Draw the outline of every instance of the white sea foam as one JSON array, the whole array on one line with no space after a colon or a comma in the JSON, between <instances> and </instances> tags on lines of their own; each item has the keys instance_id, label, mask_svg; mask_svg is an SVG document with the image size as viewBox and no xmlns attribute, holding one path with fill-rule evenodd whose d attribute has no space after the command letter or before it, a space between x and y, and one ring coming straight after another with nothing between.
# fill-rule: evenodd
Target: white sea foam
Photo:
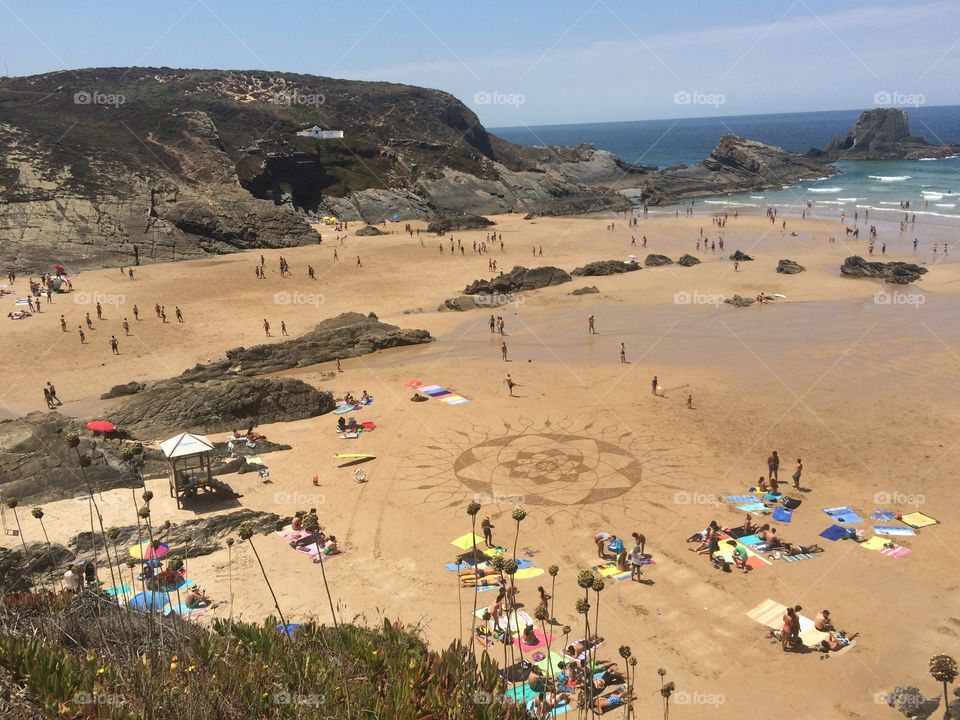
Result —
<instances>
[{"instance_id":1,"label":"white sea foam","mask_svg":"<svg viewBox=\"0 0 960 720\"><path fill-rule=\"evenodd\" d=\"M935 205L936 207L953 208L957 207L956 204L950 203L936 203Z\"/></svg>"},{"instance_id":2,"label":"white sea foam","mask_svg":"<svg viewBox=\"0 0 960 720\"><path fill-rule=\"evenodd\" d=\"M826 188L808 188L808 192L817 193L835 193L840 192L844 189L840 187L830 187Z\"/></svg>"},{"instance_id":3,"label":"white sea foam","mask_svg":"<svg viewBox=\"0 0 960 720\"><path fill-rule=\"evenodd\" d=\"M758 200L762 200L765 199L765 196L748 196L752 199Z\"/></svg>"},{"instance_id":4,"label":"white sea foam","mask_svg":"<svg viewBox=\"0 0 960 720\"><path fill-rule=\"evenodd\" d=\"M852 198L837 198L838 201L845 202L856 202L861 199L854 197Z\"/></svg>"},{"instance_id":5,"label":"white sea foam","mask_svg":"<svg viewBox=\"0 0 960 720\"><path fill-rule=\"evenodd\" d=\"M923 191L921 194L925 200L940 200L944 198L943 194L939 193Z\"/></svg>"},{"instance_id":6,"label":"white sea foam","mask_svg":"<svg viewBox=\"0 0 960 720\"><path fill-rule=\"evenodd\" d=\"M912 176L876 176L870 175L869 178L877 180L881 182L902 182L912 178Z\"/></svg>"}]
</instances>

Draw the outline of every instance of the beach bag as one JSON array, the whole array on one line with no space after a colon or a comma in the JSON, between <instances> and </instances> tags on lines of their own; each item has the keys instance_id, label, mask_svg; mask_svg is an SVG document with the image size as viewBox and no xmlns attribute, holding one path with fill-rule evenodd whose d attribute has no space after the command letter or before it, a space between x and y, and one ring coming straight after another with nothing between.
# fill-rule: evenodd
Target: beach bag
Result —
<instances>
[{"instance_id":1,"label":"beach bag","mask_svg":"<svg viewBox=\"0 0 960 720\"><path fill-rule=\"evenodd\" d=\"M781 500L781 506L787 509L793 510L800 506L803 500L785 496Z\"/></svg>"}]
</instances>

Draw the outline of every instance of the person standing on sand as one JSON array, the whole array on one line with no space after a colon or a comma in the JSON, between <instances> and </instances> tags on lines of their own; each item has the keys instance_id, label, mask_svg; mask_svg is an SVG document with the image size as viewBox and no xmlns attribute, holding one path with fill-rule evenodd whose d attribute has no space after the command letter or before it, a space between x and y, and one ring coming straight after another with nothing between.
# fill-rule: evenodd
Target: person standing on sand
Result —
<instances>
[{"instance_id":1,"label":"person standing on sand","mask_svg":"<svg viewBox=\"0 0 960 720\"><path fill-rule=\"evenodd\" d=\"M513 392L514 387L521 386L515 382L509 373L504 381L508 388L509 395L512 397L516 397Z\"/></svg>"},{"instance_id":2,"label":"person standing on sand","mask_svg":"<svg viewBox=\"0 0 960 720\"><path fill-rule=\"evenodd\" d=\"M621 341L619 350L620 356L620 362L622 363L626 363L625 354L625 344Z\"/></svg>"},{"instance_id":3,"label":"person standing on sand","mask_svg":"<svg viewBox=\"0 0 960 720\"><path fill-rule=\"evenodd\" d=\"M495 334L496 322L494 315L491 315L489 321L489 326L491 334Z\"/></svg>"},{"instance_id":4,"label":"person standing on sand","mask_svg":"<svg viewBox=\"0 0 960 720\"><path fill-rule=\"evenodd\" d=\"M768 466L768 480L778 480L779 460L778 451L773 451L767 462Z\"/></svg>"},{"instance_id":5,"label":"person standing on sand","mask_svg":"<svg viewBox=\"0 0 960 720\"><path fill-rule=\"evenodd\" d=\"M60 315L60 324L62 332L65 333L67 332L67 327L64 315Z\"/></svg>"},{"instance_id":6,"label":"person standing on sand","mask_svg":"<svg viewBox=\"0 0 960 720\"><path fill-rule=\"evenodd\" d=\"M124 332L125 336L129 336L130 332L129 331L130 328L129 323L127 318L124 318L123 321L122 325Z\"/></svg>"},{"instance_id":7,"label":"person standing on sand","mask_svg":"<svg viewBox=\"0 0 960 720\"><path fill-rule=\"evenodd\" d=\"M118 341L115 336L112 335L110 341L111 350L114 355L120 355L118 347L119 345Z\"/></svg>"},{"instance_id":8,"label":"person standing on sand","mask_svg":"<svg viewBox=\"0 0 960 720\"><path fill-rule=\"evenodd\" d=\"M595 328L595 318L593 314L588 316L588 334L597 334Z\"/></svg>"},{"instance_id":9,"label":"person standing on sand","mask_svg":"<svg viewBox=\"0 0 960 720\"><path fill-rule=\"evenodd\" d=\"M308 265L308 277L312 280L316 280L314 268L312 266Z\"/></svg>"},{"instance_id":10,"label":"person standing on sand","mask_svg":"<svg viewBox=\"0 0 960 720\"><path fill-rule=\"evenodd\" d=\"M281 320L281 335L284 336L288 336L287 327L286 329L285 321Z\"/></svg>"},{"instance_id":11,"label":"person standing on sand","mask_svg":"<svg viewBox=\"0 0 960 720\"><path fill-rule=\"evenodd\" d=\"M338 253L336 248L334 248L333 251L333 259L334 261L338 261L339 260Z\"/></svg>"},{"instance_id":12,"label":"person standing on sand","mask_svg":"<svg viewBox=\"0 0 960 720\"><path fill-rule=\"evenodd\" d=\"M501 347L502 358L504 362L508 362L508 354L506 342L502 340Z\"/></svg>"},{"instance_id":13,"label":"person standing on sand","mask_svg":"<svg viewBox=\"0 0 960 720\"><path fill-rule=\"evenodd\" d=\"M792 477L794 482L794 486L798 491L800 488L800 483L803 467L802 460L798 457L795 472Z\"/></svg>"},{"instance_id":14,"label":"person standing on sand","mask_svg":"<svg viewBox=\"0 0 960 720\"><path fill-rule=\"evenodd\" d=\"M642 566L644 559L642 543L636 542L632 548L630 554L630 580L640 582L643 575Z\"/></svg>"},{"instance_id":15,"label":"person standing on sand","mask_svg":"<svg viewBox=\"0 0 960 720\"><path fill-rule=\"evenodd\" d=\"M155 305L155 313L158 319L161 317L161 307L158 302Z\"/></svg>"},{"instance_id":16,"label":"person standing on sand","mask_svg":"<svg viewBox=\"0 0 960 720\"><path fill-rule=\"evenodd\" d=\"M267 319L263 319L263 328L265 332L266 337L271 337L270 328L270 324Z\"/></svg>"},{"instance_id":17,"label":"person standing on sand","mask_svg":"<svg viewBox=\"0 0 960 720\"><path fill-rule=\"evenodd\" d=\"M96 302L96 311L98 318L98 320L103 320L103 310L102 306L100 302Z\"/></svg>"},{"instance_id":18,"label":"person standing on sand","mask_svg":"<svg viewBox=\"0 0 960 720\"><path fill-rule=\"evenodd\" d=\"M165 306L161 306L160 315L162 322L165 323L167 322L167 318L165 312Z\"/></svg>"},{"instance_id":19,"label":"person standing on sand","mask_svg":"<svg viewBox=\"0 0 960 720\"><path fill-rule=\"evenodd\" d=\"M692 394L688 394L687 403L687 408L689 409L693 409L693 401Z\"/></svg>"},{"instance_id":20,"label":"person standing on sand","mask_svg":"<svg viewBox=\"0 0 960 720\"><path fill-rule=\"evenodd\" d=\"M135 304L132 309L135 319L135 321L139 321L139 314L140 312L138 306Z\"/></svg>"},{"instance_id":21,"label":"person standing on sand","mask_svg":"<svg viewBox=\"0 0 960 720\"><path fill-rule=\"evenodd\" d=\"M45 403L49 411L50 410L54 409L50 395L49 390L44 386L43 392Z\"/></svg>"},{"instance_id":22,"label":"person standing on sand","mask_svg":"<svg viewBox=\"0 0 960 720\"><path fill-rule=\"evenodd\" d=\"M655 375L651 380L651 384L652 394L656 396L657 395L658 381L658 376Z\"/></svg>"},{"instance_id":23,"label":"person standing on sand","mask_svg":"<svg viewBox=\"0 0 960 720\"><path fill-rule=\"evenodd\" d=\"M81 344L85 344L85 335L82 326L78 326L78 330L80 338Z\"/></svg>"},{"instance_id":24,"label":"person standing on sand","mask_svg":"<svg viewBox=\"0 0 960 720\"><path fill-rule=\"evenodd\" d=\"M360 256L358 254L357 259L357 267L362 267L362 264Z\"/></svg>"},{"instance_id":25,"label":"person standing on sand","mask_svg":"<svg viewBox=\"0 0 960 720\"><path fill-rule=\"evenodd\" d=\"M62 403L59 399L57 395L56 389L49 380L46 385L52 401L58 406L62 405Z\"/></svg>"},{"instance_id":26,"label":"person standing on sand","mask_svg":"<svg viewBox=\"0 0 960 720\"><path fill-rule=\"evenodd\" d=\"M92 329L92 321L88 312L87 314L86 312L85 321L88 329Z\"/></svg>"},{"instance_id":27,"label":"person standing on sand","mask_svg":"<svg viewBox=\"0 0 960 720\"><path fill-rule=\"evenodd\" d=\"M485 544L486 544L487 548L491 548L495 547L492 537L492 530L494 526L491 524L490 517L486 515L481 524L481 528Z\"/></svg>"}]
</instances>

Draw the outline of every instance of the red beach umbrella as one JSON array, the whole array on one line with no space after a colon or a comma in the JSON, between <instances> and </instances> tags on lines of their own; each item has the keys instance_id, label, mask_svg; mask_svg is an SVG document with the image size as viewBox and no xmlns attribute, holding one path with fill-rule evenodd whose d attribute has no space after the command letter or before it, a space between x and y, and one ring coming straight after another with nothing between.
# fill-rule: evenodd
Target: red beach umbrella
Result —
<instances>
[{"instance_id":1,"label":"red beach umbrella","mask_svg":"<svg viewBox=\"0 0 960 720\"><path fill-rule=\"evenodd\" d=\"M112 432L118 429L116 425L107 421L101 420L88 422L85 427L91 431L104 433L108 432Z\"/></svg>"},{"instance_id":2,"label":"red beach umbrella","mask_svg":"<svg viewBox=\"0 0 960 720\"><path fill-rule=\"evenodd\" d=\"M422 386L423 382L417 379L410 379L405 382L404 385L410 388L416 388Z\"/></svg>"}]
</instances>

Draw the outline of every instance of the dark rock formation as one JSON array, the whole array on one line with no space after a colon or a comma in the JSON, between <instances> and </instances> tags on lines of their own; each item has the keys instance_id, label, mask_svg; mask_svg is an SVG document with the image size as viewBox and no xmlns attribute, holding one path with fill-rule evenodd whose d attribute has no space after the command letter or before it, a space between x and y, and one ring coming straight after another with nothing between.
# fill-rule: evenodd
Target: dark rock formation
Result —
<instances>
[{"instance_id":1,"label":"dark rock formation","mask_svg":"<svg viewBox=\"0 0 960 720\"><path fill-rule=\"evenodd\" d=\"M908 116L905 110L897 108L879 108L862 112L853 128L846 136L832 140L824 150L814 149L808 152L808 157L832 162L839 160L869 160L902 159L914 160L919 158L944 157L960 152L960 145L932 145L923 138L910 136Z\"/></svg>"},{"instance_id":2,"label":"dark rock formation","mask_svg":"<svg viewBox=\"0 0 960 720\"><path fill-rule=\"evenodd\" d=\"M644 264L648 267L656 267L673 264L673 260L666 256L657 254L650 254L644 259Z\"/></svg>"},{"instance_id":3,"label":"dark rock formation","mask_svg":"<svg viewBox=\"0 0 960 720\"><path fill-rule=\"evenodd\" d=\"M133 395L143 390L146 384L134 381L114 386L107 392L101 394L100 399L109 399L113 398Z\"/></svg>"},{"instance_id":4,"label":"dark rock formation","mask_svg":"<svg viewBox=\"0 0 960 720\"><path fill-rule=\"evenodd\" d=\"M688 254L684 254L678 259L677 264L686 267L690 267L700 263L700 260L694 256Z\"/></svg>"},{"instance_id":5,"label":"dark rock formation","mask_svg":"<svg viewBox=\"0 0 960 720\"><path fill-rule=\"evenodd\" d=\"M162 382L134 396L112 413L113 421L135 436L141 438L163 438L184 431L215 432L247 427L252 424L301 420L332 411L336 405L330 392L322 392L299 380L292 379L231 377L203 382L176 379Z\"/></svg>"},{"instance_id":6,"label":"dark rock formation","mask_svg":"<svg viewBox=\"0 0 960 720\"><path fill-rule=\"evenodd\" d=\"M27 592L32 585L41 584L50 585L52 580L62 576L63 570L58 570L62 565L72 562L75 557L71 551L59 544L53 543L48 547L45 542L28 542L26 557L22 546L18 545L12 549L0 548L0 592Z\"/></svg>"},{"instance_id":7,"label":"dark rock formation","mask_svg":"<svg viewBox=\"0 0 960 720\"><path fill-rule=\"evenodd\" d=\"M426 231L430 233L444 234L454 231L481 229L488 227L494 224L491 220L480 215L462 213L444 215L429 222Z\"/></svg>"},{"instance_id":8,"label":"dark rock formation","mask_svg":"<svg viewBox=\"0 0 960 720\"><path fill-rule=\"evenodd\" d=\"M571 276L562 269L548 266L531 269L516 265L509 273L487 280L478 280L465 288L464 293L471 295L480 294L484 295L505 294L532 290L564 283L571 281Z\"/></svg>"},{"instance_id":9,"label":"dark rock formation","mask_svg":"<svg viewBox=\"0 0 960 720\"><path fill-rule=\"evenodd\" d=\"M731 298L725 298L724 303L732 305L736 307L747 307L757 302L752 298L746 298L736 294Z\"/></svg>"},{"instance_id":10,"label":"dark rock formation","mask_svg":"<svg viewBox=\"0 0 960 720\"><path fill-rule=\"evenodd\" d=\"M728 257L732 261L741 261L739 262L748 261L752 261L755 259L750 256L744 253L739 250L737 250Z\"/></svg>"},{"instance_id":11,"label":"dark rock formation","mask_svg":"<svg viewBox=\"0 0 960 720\"><path fill-rule=\"evenodd\" d=\"M595 294L600 292L596 286L586 286L581 288L576 289L571 292L570 295L577 296L589 294Z\"/></svg>"},{"instance_id":12,"label":"dark rock formation","mask_svg":"<svg viewBox=\"0 0 960 720\"><path fill-rule=\"evenodd\" d=\"M91 458L93 462L85 471L95 491L119 487L129 487L131 482L131 470L119 455L120 447L116 442L93 437L90 432L82 429L83 422L62 416L58 413L34 412L24 417L0 422L0 493L4 498L17 497L23 507L28 500L33 503L70 498L86 493L83 476L78 464L77 451L64 445L64 437L75 430L81 436L80 454Z\"/></svg>"},{"instance_id":13,"label":"dark rock formation","mask_svg":"<svg viewBox=\"0 0 960 720\"><path fill-rule=\"evenodd\" d=\"M280 343L227 350L227 360L206 364L199 364L177 378L182 381L195 381L210 380L227 376L253 376L368 354L382 349L430 342L434 340L426 330L404 330L358 313L345 313L323 321L311 331L301 336Z\"/></svg>"},{"instance_id":14,"label":"dark rock formation","mask_svg":"<svg viewBox=\"0 0 960 720\"><path fill-rule=\"evenodd\" d=\"M46 270L54 259L72 269L108 265L132 265L256 247L279 247L318 242L308 222L327 212L346 220L379 223L387 219L431 218L437 214L523 212L552 214L628 209L630 201L603 185L627 173L614 155L591 148L523 148L489 134L469 108L445 92L391 83L354 81L267 71L178 70L167 68L98 68L0 79L5 120L0 127L0 196L1 266L23 272ZM321 116L325 129L344 129L344 139L320 141L295 134ZM93 92L124 101L74 103L75 93L90 98ZM323 97L322 113L303 102ZM73 142L57 142L68 134Z\"/></svg>"},{"instance_id":15,"label":"dark rock formation","mask_svg":"<svg viewBox=\"0 0 960 720\"><path fill-rule=\"evenodd\" d=\"M358 236L377 236L385 234L381 230L376 227L372 225L367 225L357 230L355 234Z\"/></svg>"},{"instance_id":16,"label":"dark rock formation","mask_svg":"<svg viewBox=\"0 0 960 720\"><path fill-rule=\"evenodd\" d=\"M441 312L450 310L460 312L474 309L478 307L477 300L479 296L469 295L461 295L454 298L447 299L436 309Z\"/></svg>"},{"instance_id":17,"label":"dark rock formation","mask_svg":"<svg viewBox=\"0 0 960 720\"><path fill-rule=\"evenodd\" d=\"M890 283L903 285L911 283L920 279L922 275L928 272L927 268L915 264L900 262L870 262L857 255L846 258L840 270L843 277L881 279Z\"/></svg>"},{"instance_id":18,"label":"dark rock formation","mask_svg":"<svg viewBox=\"0 0 960 720\"><path fill-rule=\"evenodd\" d=\"M805 271L805 267L793 260L787 259L780 259L776 270L778 273L789 274L797 274Z\"/></svg>"},{"instance_id":19,"label":"dark rock formation","mask_svg":"<svg viewBox=\"0 0 960 720\"><path fill-rule=\"evenodd\" d=\"M781 148L745 139L728 133L723 136L708 158L699 165L671 167L634 180L633 186L641 189L641 198L651 204L668 204L684 199L751 190L759 191L768 188L778 188L801 180L836 174L840 171L820 160L787 151Z\"/></svg>"},{"instance_id":20,"label":"dark rock formation","mask_svg":"<svg viewBox=\"0 0 960 720\"><path fill-rule=\"evenodd\" d=\"M587 276L603 276L635 271L641 269L640 265L634 261L626 262L618 260L608 260L604 261L596 261L575 269L572 271L571 275L576 277Z\"/></svg>"},{"instance_id":21,"label":"dark rock formation","mask_svg":"<svg viewBox=\"0 0 960 720\"><path fill-rule=\"evenodd\" d=\"M207 555L224 548L223 541L230 535L235 535L239 524L250 520L257 534L265 534L276 530L279 523L285 521L278 514L242 509L236 511L205 518L193 519L174 524L168 529L153 528L155 540L170 545L170 554L192 557ZM102 558L103 540L99 533L92 535L88 530L72 538L68 543L79 560L92 559L94 542ZM120 535L117 540L118 547L130 547L140 542L137 525L119 527Z\"/></svg>"}]
</instances>

